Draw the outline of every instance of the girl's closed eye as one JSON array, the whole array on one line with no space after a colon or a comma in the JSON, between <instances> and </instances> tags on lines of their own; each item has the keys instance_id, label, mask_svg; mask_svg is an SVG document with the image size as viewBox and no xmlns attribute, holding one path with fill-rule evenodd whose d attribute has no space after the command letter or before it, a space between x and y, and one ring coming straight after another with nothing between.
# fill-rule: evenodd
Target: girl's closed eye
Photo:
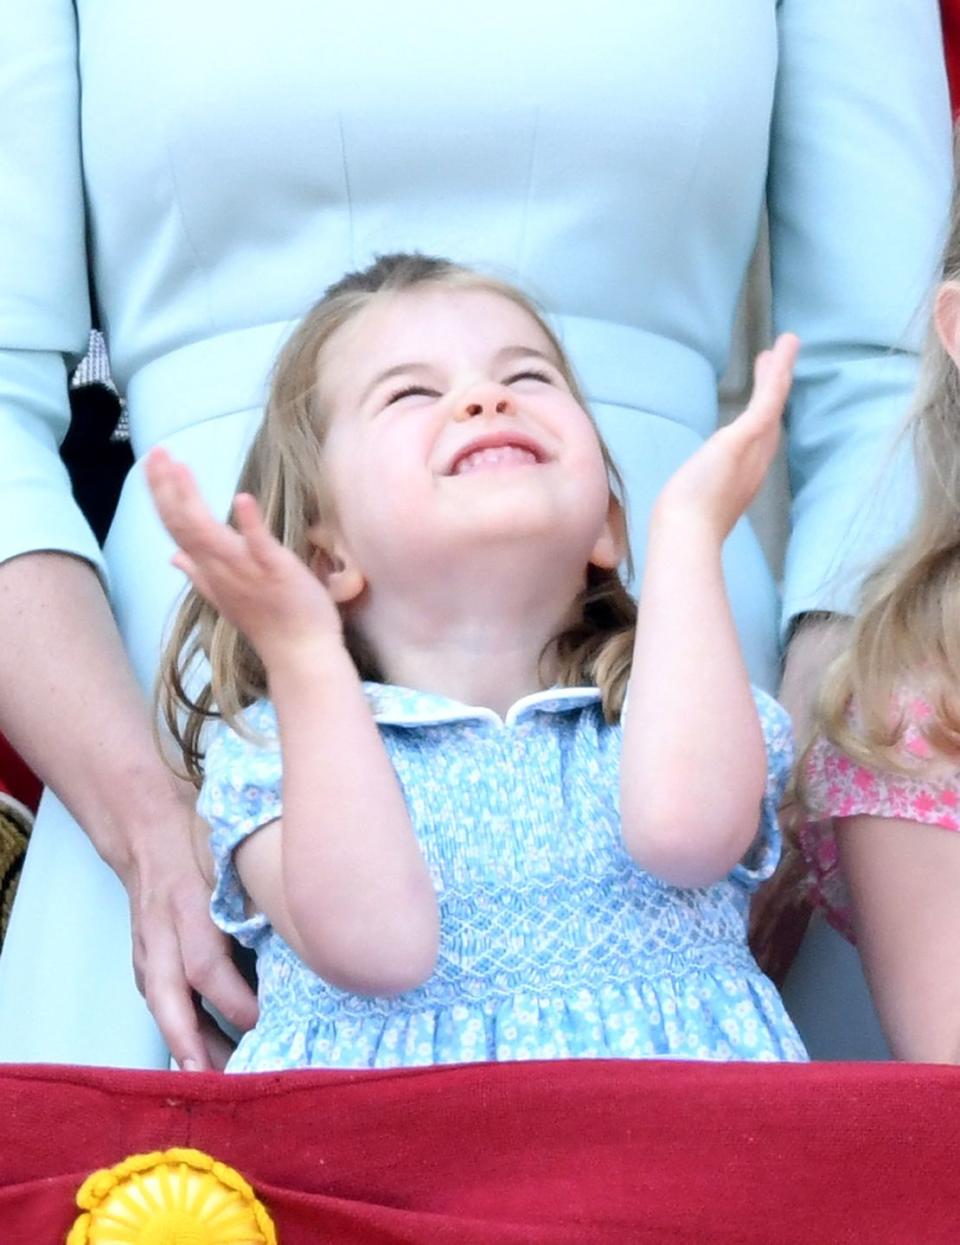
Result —
<instances>
[{"instance_id":1,"label":"girl's closed eye","mask_svg":"<svg viewBox=\"0 0 960 1245\"><path fill-rule=\"evenodd\" d=\"M505 379L504 384L510 385L523 380L532 380L543 383L550 384L554 384L555 382L553 377L545 371L536 369L526 369L512 374Z\"/></svg>"},{"instance_id":2,"label":"girl's closed eye","mask_svg":"<svg viewBox=\"0 0 960 1245\"><path fill-rule=\"evenodd\" d=\"M385 408L411 396L421 396L433 398L440 396L438 391L421 385L409 384L398 389L390 393L384 403Z\"/></svg>"},{"instance_id":3,"label":"girl's closed eye","mask_svg":"<svg viewBox=\"0 0 960 1245\"><path fill-rule=\"evenodd\" d=\"M439 391L423 385L411 383L398 388L390 392L384 402L384 409L411 397L437 398L441 396ZM513 373L504 379L503 383L508 386L522 381L532 381L544 384L552 385L557 383L554 377L545 370L531 368Z\"/></svg>"}]
</instances>

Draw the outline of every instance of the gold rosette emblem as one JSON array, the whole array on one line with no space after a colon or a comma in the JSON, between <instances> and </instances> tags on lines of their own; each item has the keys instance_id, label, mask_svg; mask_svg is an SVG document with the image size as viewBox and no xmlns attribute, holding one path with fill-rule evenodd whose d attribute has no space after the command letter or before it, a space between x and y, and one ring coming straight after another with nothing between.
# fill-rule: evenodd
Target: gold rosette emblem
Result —
<instances>
[{"instance_id":1,"label":"gold rosette emblem","mask_svg":"<svg viewBox=\"0 0 960 1245\"><path fill-rule=\"evenodd\" d=\"M76 1201L82 1212L68 1234L66 1245L278 1245L274 1223L247 1183L235 1170L197 1150L178 1148L160 1152L133 1156L110 1168L96 1171L86 1179L78 1191Z\"/></svg>"}]
</instances>

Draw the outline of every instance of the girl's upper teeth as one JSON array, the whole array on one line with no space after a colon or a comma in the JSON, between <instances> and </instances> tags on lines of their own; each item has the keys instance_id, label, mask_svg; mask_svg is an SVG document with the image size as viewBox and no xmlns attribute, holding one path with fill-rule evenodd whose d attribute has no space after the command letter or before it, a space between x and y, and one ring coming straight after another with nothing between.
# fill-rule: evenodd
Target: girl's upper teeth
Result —
<instances>
[{"instance_id":1,"label":"girl's upper teeth","mask_svg":"<svg viewBox=\"0 0 960 1245\"><path fill-rule=\"evenodd\" d=\"M461 457L455 464L454 474L458 475L484 468L511 463L537 463L537 456L530 450L516 445L506 445L479 449Z\"/></svg>"}]
</instances>

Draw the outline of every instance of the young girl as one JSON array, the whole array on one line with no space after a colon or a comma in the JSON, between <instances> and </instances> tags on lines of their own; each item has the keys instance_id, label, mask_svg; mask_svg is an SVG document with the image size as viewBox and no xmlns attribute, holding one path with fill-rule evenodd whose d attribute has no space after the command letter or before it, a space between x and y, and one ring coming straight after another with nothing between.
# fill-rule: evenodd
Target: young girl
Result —
<instances>
[{"instance_id":1,"label":"young girl","mask_svg":"<svg viewBox=\"0 0 960 1245\"><path fill-rule=\"evenodd\" d=\"M257 951L261 1018L228 1065L235 1071L315 1066L373 1067L482 1060L588 1056L804 1059L805 1052L773 986L759 971L745 946L744 917L751 889L772 871L778 854L777 807L792 753L785 712L749 686L724 591L720 546L755 494L774 450L797 342L787 336L759 360L750 408L691 459L662 492L653 522L639 618L616 570L628 555L619 482L558 341L531 303L513 288L437 259L393 255L336 284L306 318L280 357L265 419L249 455L229 527L209 515L186 469L155 450L146 468L160 514L180 548L175 560L195 585L180 612L166 666L166 716L200 791L199 812L210 826L216 923Z\"/></svg>"},{"instance_id":2,"label":"young girl","mask_svg":"<svg viewBox=\"0 0 960 1245\"><path fill-rule=\"evenodd\" d=\"M920 504L911 532L869 580L847 646L830 671L821 696L819 734L802 765L801 797L817 819L801 826L800 840L812 869L816 896L835 925L858 943L869 985L892 1053L903 1060L960 1063L960 834L960 702L960 240L960 199L957 195L912 424L920 481Z\"/></svg>"}]
</instances>

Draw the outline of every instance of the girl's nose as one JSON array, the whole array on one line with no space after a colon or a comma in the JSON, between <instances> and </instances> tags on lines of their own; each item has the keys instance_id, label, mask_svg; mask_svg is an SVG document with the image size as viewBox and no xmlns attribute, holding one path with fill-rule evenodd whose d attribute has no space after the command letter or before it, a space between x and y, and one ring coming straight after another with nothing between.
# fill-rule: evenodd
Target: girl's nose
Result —
<instances>
[{"instance_id":1,"label":"girl's nose","mask_svg":"<svg viewBox=\"0 0 960 1245\"><path fill-rule=\"evenodd\" d=\"M513 416L516 412L516 408L512 395L500 385L473 389L459 404L455 417L461 421L481 416L504 415Z\"/></svg>"}]
</instances>

